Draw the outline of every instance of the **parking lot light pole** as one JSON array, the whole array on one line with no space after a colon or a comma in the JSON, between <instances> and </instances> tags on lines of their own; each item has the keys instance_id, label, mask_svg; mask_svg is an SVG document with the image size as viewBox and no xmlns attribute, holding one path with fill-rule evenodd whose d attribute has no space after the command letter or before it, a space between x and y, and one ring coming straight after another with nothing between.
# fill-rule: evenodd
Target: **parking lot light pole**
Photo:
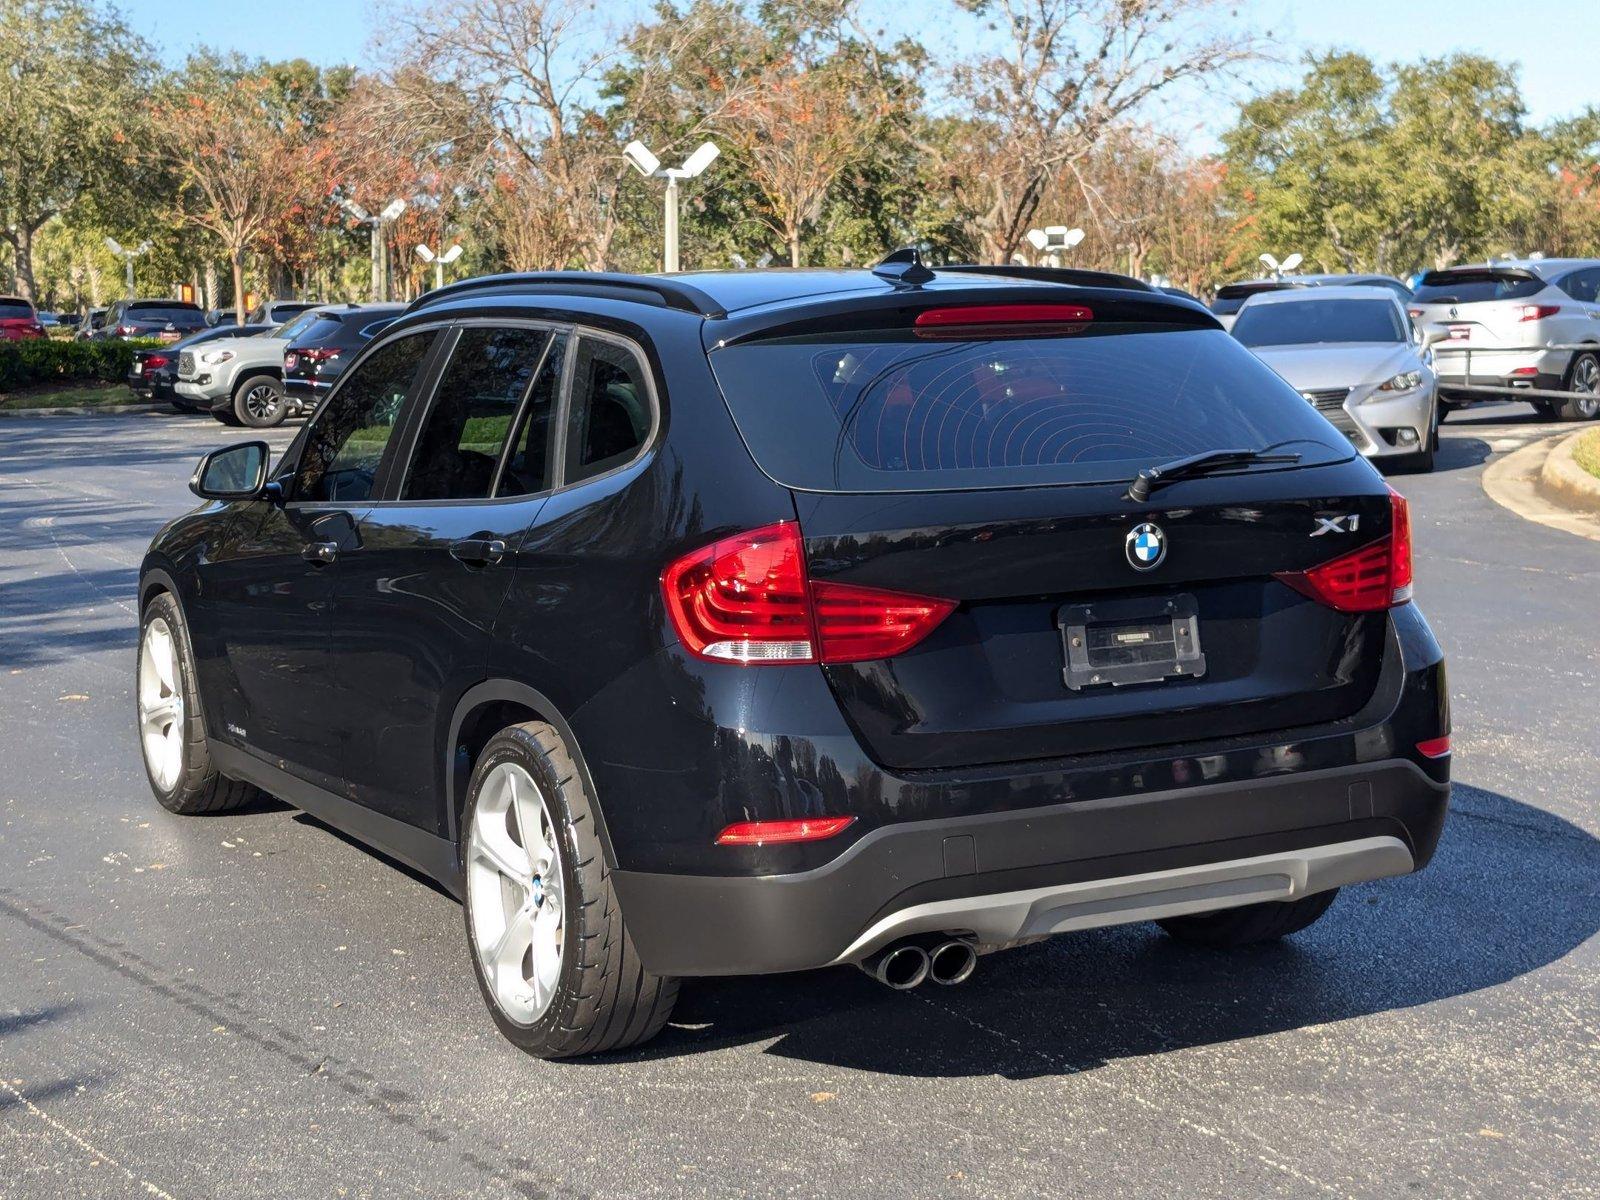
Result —
<instances>
[{"instance_id":1,"label":"parking lot light pole","mask_svg":"<svg viewBox=\"0 0 1600 1200\"><path fill-rule=\"evenodd\" d=\"M350 199L340 199L340 206L355 219L357 223L369 226L371 233L371 262L372 280L371 289L374 302L387 301L390 297L390 273L387 252L382 236L382 228L397 219L407 207L406 201L397 198L377 215L371 214Z\"/></svg>"},{"instance_id":2,"label":"parking lot light pole","mask_svg":"<svg viewBox=\"0 0 1600 1200\"><path fill-rule=\"evenodd\" d=\"M679 186L681 181L699 176L720 154L720 148L710 141L702 143L678 168L662 168L659 158L639 141L635 140L626 145L622 154L645 177L666 179L666 192L664 204L664 244L663 271L670 273L679 271Z\"/></svg>"},{"instance_id":3,"label":"parking lot light pole","mask_svg":"<svg viewBox=\"0 0 1600 1200\"><path fill-rule=\"evenodd\" d=\"M413 248L415 252L425 263L433 264L435 271L435 290L444 287L444 267L459 258L463 248L458 244L454 244L441 254L436 255L431 248L425 244L419 244Z\"/></svg>"},{"instance_id":4,"label":"parking lot light pole","mask_svg":"<svg viewBox=\"0 0 1600 1200\"><path fill-rule=\"evenodd\" d=\"M1079 244L1086 237L1082 228L1070 228L1060 225L1028 230L1025 237L1040 257L1042 265L1059 268L1061 264L1061 253Z\"/></svg>"},{"instance_id":5,"label":"parking lot light pole","mask_svg":"<svg viewBox=\"0 0 1600 1200\"><path fill-rule=\"evenodd\" d=\"M131 299L135 298L134 259L152 250L152 243L147 239L134 249L126 249L112 237L108 236L104 239L105 246L124 260L126 273L126 298Z\"/></svg>"},{"instance_id":6,"label":"parking lot light pole","mask_svg":"<svg viewBox=\"0 0 1600 1200\"><path fill-rule=\"evenodd\" d=\"M1267 268L1274 278L1280 278L1285 274L1294 271L1303 261L1303 256L1300 252L1291 253L1281 263L1270 253L1264 252L1258 256L1258 260Z\"/></svg>"}]
</instances>

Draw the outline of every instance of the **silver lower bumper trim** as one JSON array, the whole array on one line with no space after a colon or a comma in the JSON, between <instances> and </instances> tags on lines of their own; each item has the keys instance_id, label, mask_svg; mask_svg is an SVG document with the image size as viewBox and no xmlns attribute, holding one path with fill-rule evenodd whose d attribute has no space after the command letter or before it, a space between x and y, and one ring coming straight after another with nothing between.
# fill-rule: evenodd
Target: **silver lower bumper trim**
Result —
<instances>
[{"instance_id":1,"label":"silver lower bumper trim","mask_svg":"<svg viewBox=\"0 0 1600 1200\"><path fill-rule=\"evenodd\" d=\"M887 915L868 927L835 962L853 962L901 937L919 933L964 931L975 936L981 945L999 945L1023 938L1218 910L1266 901L1288 900L1346 885L1409 873L1415 864L1406 844L1394 837L1380 836L1280 853L1120 877L918 904Z\"/></svg>"}]
</instances>

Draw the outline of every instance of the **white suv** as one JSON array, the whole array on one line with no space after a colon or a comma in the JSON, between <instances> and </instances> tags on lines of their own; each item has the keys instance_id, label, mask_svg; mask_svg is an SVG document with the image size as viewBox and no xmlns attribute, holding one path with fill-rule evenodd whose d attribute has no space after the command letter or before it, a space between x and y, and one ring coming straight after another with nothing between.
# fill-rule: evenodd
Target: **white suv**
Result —
<instances>
[{"instance_id":1,"label":"white suv","mask_svg":"<svg viewBox=\"0 0 1600 1200\"><path fill-rule=\"evenodd\" d=\"M1435 347L1441 398L1453 404L1491 399L1493 394L1453 391L1451 384L1580 392L1569 398L1531 397L1529 402L1545 416L1574 421L1594 419L1600 412L1600 260L1534 259L1455 267L1426 273L1418 285L1408 311L1420 327L1439 329L1446 335ZM1593 345L1593 350L1548 348Z\"/></svg>"}]
</instances>

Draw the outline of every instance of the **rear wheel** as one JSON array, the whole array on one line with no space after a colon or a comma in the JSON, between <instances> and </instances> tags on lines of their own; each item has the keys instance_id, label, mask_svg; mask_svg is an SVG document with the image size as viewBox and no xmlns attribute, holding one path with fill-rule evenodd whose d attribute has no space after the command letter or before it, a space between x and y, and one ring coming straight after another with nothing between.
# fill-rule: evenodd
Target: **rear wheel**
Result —
<instances>
[{"instance_id":1,"label":"rear wheel","mask_svg":"<svg viewBox=\"0 0 1600 1200\"><path fill-rule=\"evenodd\" d=\"M1567 390L1582 394L1560 402L1557 414L1563 421L1582 421L1593 420L1600 412L1600 356L1592 352L1583 352L1576 356L1569 370L1567 380Z\"/></svg>"},{"instance_id":2,"label":"rear wheel","mask_svg":"<svg viewBox=\"0 0 1600 1200\"><path fill-rule=\"evenodd\" d=\"M561 737L550 725L534 722L508 728L490 740L474 769L463 822L464 913L476 978L496 1025L512 1044L543 1059L613 1051L649 1040L666 1024L678 992L678 980L654 976L642 966L626 930L597 835L595 806Z\"/></svg>"},{"instance_id":3,"label":"rear wheel","mask_svg":"<svg viewBox=\"0 0 1600 1200\"><path fill-rule=\"evenodd\" d=\"M269 428L281 424L287 414L287 406L280 381L273 376L262 374L249 377L237 386L234 393L233 412L239 423L254 428Z\"/></svg>"},{"instance_id":4,"label":"rear wheel","mask_svg":"<svg viewBox=\"0 0 1600 1200\"><path fill-rule=\"evenodd\" d=\"M138 725L143 759L150 785L158 801L170 811L184 815L225 812L256 799L259 794L253 786L224 777L211 766L199 697L194 684L194 659L181 613L172 597L163 591L152 598L142 615L136 679Z\"/></svg>"},{"instance_id":5,"label":"rear wheel","mask_svg":"<svg viewBox=\"0 0 1600 1200\"><path fill-rule=\"evenodd\" d=\"M1338 893L1337 888L1289 901L1271 901L1207 913L1168 918L1157 922L1169 935L1180 941L1217 948L1231 948L1278 939L1303 930L1319 919L1332 904Z\"/></svg>"}]
</instances>

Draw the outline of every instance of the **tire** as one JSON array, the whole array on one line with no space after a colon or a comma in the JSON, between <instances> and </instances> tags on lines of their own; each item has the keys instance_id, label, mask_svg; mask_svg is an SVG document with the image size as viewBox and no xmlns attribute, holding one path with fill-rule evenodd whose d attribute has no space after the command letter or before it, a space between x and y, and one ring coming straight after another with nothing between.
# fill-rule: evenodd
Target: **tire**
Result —
<instances>
[{"instance_id":1,"label":"tire","mask_svg":"<svg viewBox=\"0 0 1600 1200\"><path fill-rule=\"evenodd\" d=\"M241 381L234 389L232 411L237 423L252 428L270 428L281 424L287 415L288 407L280 380L268 374L255 374Z\"/></svg>"},{"instance_id":2,"label":"tire","mask_svg":"<svg viewBox=\"0 0 1600 1200\"><path fill-rule=\"evenodd\" d=\"M163 808L181 815L223 813L256 800L260 794L252 785L227 778L212 767L206 742L201 701L195 687L194 657L181 612L169 593L160 592L148 602L141 617L135 694L142 761L153 793Z\"/></svg>"},{"instance_id":3,"label":"tire","mask_svg":"<svg viewBox=\"0 0 1600 1200\"><path fill-rule=\"evenodd\" d=\"M1560 420L1571 422L1592 420L1600 415L1600 355L1595 352L1581 352L1575 356L1566 376L1566 390L1588 393L1582 398L1573 397L1559 402L1556 414Z\"/></svg>"},{"instance_id":4,"label":"tire","mask_svg":"<svg viewBox=\"0 0 1600 1200\"><path fill-rule=\"evenodd\" d=\"M505 729L489 741L474 768L462 822L461 846L465 924L473 968L482 995L501 1034L525 1052L546 1059L603 1053L647 1042L665 1026L679 991L679 980L652 975L642 965L626 930L597 833L596 807L563 740L549 724L532 722ZM521 813L541 828L535 853L525 854ZM555 908L549 907L551 884L556 884Z\"/></svg>"},{"instance_id":5,"label":"tire","mask_svg":"<svg viewBox=\"0 0 1600 1200\"><path fill-rule=\"evenodd\" d=\"M1329 908L1338 894L1337 888L1289 901L1270 901L1208 913L1168 918L1157 922L1170 936L1182 942L1215 948L1234 948L1278 939L1299 932L1317 921Z\"/></svg>"}]
</instances>

